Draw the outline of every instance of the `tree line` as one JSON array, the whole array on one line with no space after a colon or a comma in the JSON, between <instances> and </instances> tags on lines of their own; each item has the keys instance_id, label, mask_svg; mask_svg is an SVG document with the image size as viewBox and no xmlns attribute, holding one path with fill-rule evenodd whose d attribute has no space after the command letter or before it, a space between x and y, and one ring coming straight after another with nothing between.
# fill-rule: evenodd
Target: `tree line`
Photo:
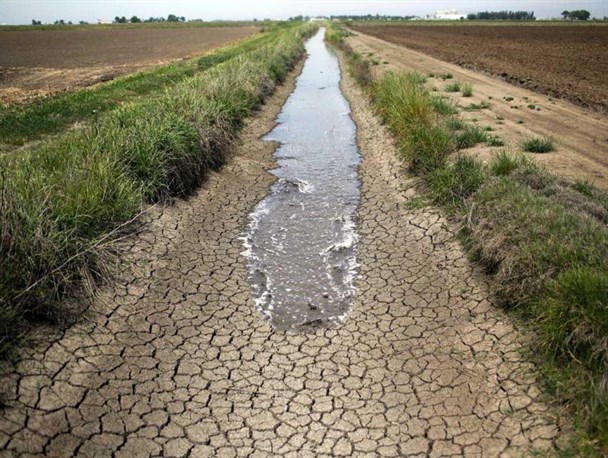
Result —
<instances>
[{"instance_id":1,"label":"tree line","mask_svg":"<svg viewBox=\"0 0 608 458\"><path fill-rule=\"evenodd\" d=\"M536 20L535 16L533 11L500 11L492 12L486 11L484 12L474 13L468 14L467 19L470 20L506 20L527 21L531 21Z\"/></svg>"},{"instance_id":2,"label":"tree line","mask_svg":"<svg viewBox=\"0 0 608 458\"><path fill-rule=\"evenodd\" d=\"M158 22L185 22L186 18L183 16L177 16L173 14L168 14L167 18L161 17L152 17L143 20L136 16L132 16L129 20L124 16L120 17L116 16L114 19L114 23L128 23L126 22L135 23L139 23L143 22L147 23Z\"/></svg>"},{"instance_id":3,"label":"tree line","mask_svg":"<svg viewBox=\"0 0 608 458\"><path fill-rule=\"evenodd\" d=\"M585 21L589 19L590 17L590 12L586 10L580 10L568 11L566 10L561 13L562 17L566 20L581 20Z\"/></svg>"},{"instance_id":4,"label":"tree line","mask_svg":"<svg viewBox=\"0 0 608 458\"><path fill-rule=\"evenodd\" d=\"M361 21L389 21L410 20L416 18L416 16L383 15L377 14L374 15L370 14L365 15L334 15L330 16L330 19L346 20Z\"/></svg>"},{"instance_id":5,"label":"tree line","mask_svg":"<svg viewBox=\"0 0 608 458\"><path fill-rule=\"evenodd\" d=\"M333 15L329 16L329 20L354 21L389 21L408 20L413 19L417 16L404 16L392 15L368 14L366 15ZM287 20L292 21L308 21L310 18L310 16L305 16L300 15L293 17L291 17Z\"/></svg>"},{"instance_id":6,"label":"tree line","mask_svg":"<svg viewBox=\"0 0 608 458\"><path fill-rule=\"evenodd\" d=\"M167 18L161 17L152 17L143 20L136 16L132 16L129 20L124 16L121 17L117 16L114 19L113 23L136 23L169 22L185 22L186 18L183 16L177 16L173 14L169 14ZM56 25L72 25L72 21L67 21L60 19L53 22ZM42 21L38 20L32 19L32 25L43 25ZM79 25L88 24L88 22L84 21L79 21Z\"/></svg>"}]
</instances>

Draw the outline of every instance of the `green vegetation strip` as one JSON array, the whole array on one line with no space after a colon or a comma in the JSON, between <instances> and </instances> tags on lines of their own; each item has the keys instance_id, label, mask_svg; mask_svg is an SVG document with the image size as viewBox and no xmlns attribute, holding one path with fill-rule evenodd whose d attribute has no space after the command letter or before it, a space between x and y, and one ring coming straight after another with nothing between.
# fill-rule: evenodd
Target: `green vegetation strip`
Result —
<instances>
[{"instance_id":1,"label":"green vegetation strip","mask_svg":"<svg viewBox=\"0 0 608 458\"><path fill-rule=\"evenodd\" d=\"M108 243L133 228L131 223L148 204L189 193L201 183L207 171L222 165L241 128L243 119L253 113L287 75L304 53L303 40L315 30L314 24L280 31L267 43L173 86L172 90L155 99L123 106L101 117L85 128L71 131L18 153L0 156L0 333L0 355L7 356L29 320L63 320L68 313L64 299L78 294L89 281L100 279L109 252Z\"/></svg>"},{"instance_id":2,"label":"green vegetation strip","mask_svg":"<svg viewBox=\"0 0 608 458\"><path fill-rule=\"evenodd\" d=\"M397 140L401 156L413 173L421 177L423 191L431 201L443 207L461 226L460 237L471 257L485 269L494 295L501 304L533 332L533 353L539 363L545 389L571 408L577 435L559 452L569 456L605 456L608 450L608 194L583 181L570 182L552 175L525 158L501 152L487 166L475 159L454 153L485 139L481 133L446 111L425 85L425 77L415 73L390 73L374 82L364 59L351 51L343 39L347 33L334 26L327 38L346 52L350 71L366 90L379 114ZM549 139L528 139L523 146L529 151L544 152L554 149Z\"/></svg>"},{"instance_id":3,"label":"green vegetation strip","mask_svg":"<svg viewBox=\"0 0 608 458\"><path fill-rule=\"evenodd\" d=\"M0 111L0 142L10 145L20 145L33 140L39 139L46 135L60 133L76 122L94 119L102 113L112 110L124 104L146 97L162 96L164 89L239 55L253 50L268 43L280 30L292 27L288 24L274 26L267 32L259 34L240 43L222 48L198 58L172 64L126 76L96 87L58 94L36 100L28 104L9 107Z\"/></svg>"}]
</instances>

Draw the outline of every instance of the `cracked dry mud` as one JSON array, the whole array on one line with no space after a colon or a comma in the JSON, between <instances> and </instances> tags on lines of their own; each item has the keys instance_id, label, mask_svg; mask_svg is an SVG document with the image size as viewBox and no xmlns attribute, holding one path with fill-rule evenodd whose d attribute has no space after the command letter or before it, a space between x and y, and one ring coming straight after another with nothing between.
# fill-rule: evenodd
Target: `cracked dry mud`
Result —
<instances>
[{"instance_id":1,"label":"cracked dry mud","mask_svg":"<svg viewBox=\"0 0 608 458\"><path fill-rule=\"evenodd\" d=\"M551 408L541 401L532 366L519 354L525 340L490 302L482 279L472 269L454 237L454 230L435 209L408 211L403 205L413 192L400 190L405 178L395 158L393 146L351 80L344 75L343 88L352 105L363 161L360 168L362 199L358 214L360 240L358 290L353 310L343 326L304 334L274 332L253 303L239 236L246 227L248 212L267 192L273 179L265 170L273 166L272 146L258 137L269 130L294 81L289 81L246 127L242 143L229 165L211 177L198 194L173 206L153 211L145 230L123 244L125 261L117 282L104 288L86 320L29 351L14 373L1 379L9 404L0 415L0 455L99 456L421 456L468 456L527 455L531 447L552 447L560 430Z\"/></svg>"}]
</instances>

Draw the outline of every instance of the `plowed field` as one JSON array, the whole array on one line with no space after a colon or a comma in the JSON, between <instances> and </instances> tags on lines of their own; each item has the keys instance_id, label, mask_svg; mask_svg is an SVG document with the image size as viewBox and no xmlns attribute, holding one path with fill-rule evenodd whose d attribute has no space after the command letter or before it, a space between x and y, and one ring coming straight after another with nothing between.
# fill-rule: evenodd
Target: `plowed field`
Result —
<instances>
[{"instance_id":1,"label":"plowed field","mask_svg":"<svg viewBox=\"0 0 608 458\"><path fill-rule=\"evenodd\" d=\"M476 25L435 26L419 25L367 25L355 24L351 28L377 37L474 70L484 71L518 85L549 95L567 99L580 105L597 109L604 112L608 110L608 26L586 26L560 25L552 26L514 25L510 26Z\"/></svg>"},{"instance_id":2,"label":"plowed field","mask_svg":"<svg viewBox=\"0 0 608 458\"><path fill-rule=\"evenodd\" d=\"M149 28L94 30L62 30L0 31L0 99L6 103L26 100L31 97L86 86L113 79L118 76L201 53L235 40L243 38L257 31L256 27L194 27L174 29Z\"/></svg>"}]
</instances>

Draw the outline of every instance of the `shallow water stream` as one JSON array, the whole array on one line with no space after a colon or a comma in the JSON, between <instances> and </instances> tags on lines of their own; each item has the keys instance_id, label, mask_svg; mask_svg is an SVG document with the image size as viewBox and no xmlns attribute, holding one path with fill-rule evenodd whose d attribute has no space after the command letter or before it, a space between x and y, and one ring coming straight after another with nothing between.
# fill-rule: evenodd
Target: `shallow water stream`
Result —
<instances>
[{"instance_id":1,"label":"shallow water stream","mask_svg":"<svg viewBox=\"0 0 608 458\"><path fill-rule=\"evenodd\" d=\"M245 242L250 278L258 308L267 315L276 329L302 331L338 324L344 320L353 300L356 269L356 235L354 218L359 199L359 185L357 170L360 159L356 143L356 132L348 104L339 89L340 71L337 58L326 46L323 39L326 30L322 29L305 44L309 55L293 92L289 97L277 119L278 125L264 139L281 143L276 155L278 167L271 171L278 179L265 199L259 203L250 216L250 222Z\"/></svg>"}]
</instances>

